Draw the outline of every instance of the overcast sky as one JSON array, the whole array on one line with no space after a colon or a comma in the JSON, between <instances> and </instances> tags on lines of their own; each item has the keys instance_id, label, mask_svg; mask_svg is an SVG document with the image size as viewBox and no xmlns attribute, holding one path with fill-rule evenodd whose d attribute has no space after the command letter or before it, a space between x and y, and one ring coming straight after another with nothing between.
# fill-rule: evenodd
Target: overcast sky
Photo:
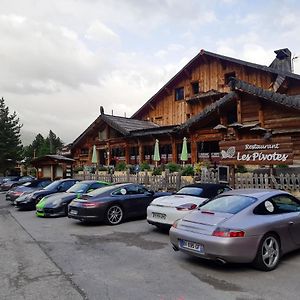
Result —
<instances>
[{"instance_id":1,"label":"overcast sky","mask_svg":"<svg viewBox=\"0 0 300 300\"><path fill-rule=\"evenodd\" d=\"M129 117L177 72L202 49L269 66L275 56L273 50L288 47L294 56L300 55L300 1L273 1L211 0L207 1L157 0L24 0L1 0L0 8L0 91L11 111L16 111L23 125L23 131L26 142L31 141L38 132L46 136L51 128L65 143L71 142L83 132L99 114L99 106L104 106L104 112ZM300 74L300 58L293 61L295 72Z\"/></svg>"}]
</instances>

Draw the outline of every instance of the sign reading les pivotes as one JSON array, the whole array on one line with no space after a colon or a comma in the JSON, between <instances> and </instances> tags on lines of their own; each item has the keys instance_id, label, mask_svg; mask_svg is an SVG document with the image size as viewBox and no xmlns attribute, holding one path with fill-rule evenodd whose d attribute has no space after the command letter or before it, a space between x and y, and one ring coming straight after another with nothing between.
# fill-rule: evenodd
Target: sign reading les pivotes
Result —
<instances>
[{"instance_id":1,"label":"sign reading les pivotes","mask_svg":"<svg viewBox=\"0 0 300 300\"><path fill-rule=\"evenodd\" d=\"M229 141L222 141L219 143L221 152L221 163L228 164L243 164L241 165L248 164L264 165L279 164L287 164L285 165L293 164L293 144L290 137L281 137L283 138L271 139L266 141L262 139L249 139Z\"/></svg>"}]
</instances>

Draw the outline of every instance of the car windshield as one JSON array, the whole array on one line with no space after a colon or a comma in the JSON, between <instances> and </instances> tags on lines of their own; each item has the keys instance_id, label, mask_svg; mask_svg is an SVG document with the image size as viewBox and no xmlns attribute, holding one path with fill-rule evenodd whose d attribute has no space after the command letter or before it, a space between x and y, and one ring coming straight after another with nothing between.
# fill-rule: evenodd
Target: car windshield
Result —
<instances>
[{"instance_id":1,"label":"car windshield","mask_svg":"<svg viewBox=\"0 0 300 300\"><path fill-rule=\"evenodd\" d=\"M45 190L53 190L57 188L61 183L61 181L54 181L54 182L50 184L43 188Z\"/></svg>"},{"instance_id":2,"label":"car windshield","mask_svg":"<svg viewBox=\"0 0 300 300\"><path fill-rule=\"evenodd\" d=\"M84 193L87 189L89 185L85 183L77 183L74 185L65 192L69 193Z\"/></svg>"},{"instance_id":3,"label":"car windshield","mask_svg":"<svg viewBox=\"0 0 300 300\"><path fill-rule=\"evenodd\" d=\"M229 195L227 196L221 196L210 201L206 204L202 206L201 206L200 210L203 211L219 212L224 213L228 213L235 214L239 212L252 204L258 200L256 198L242 195Z\"/></svg>"},{"instance_id":4,"label":"car windshield","mask_svg":"<svg viewBox=\"0 0 300 300\"><path fill-rule=\"evenodd\" d=\"M200 196L203 191L203 189L199 187L184 187L180 189L176 194L186 195L199 196Z\"/></svg>"}]
</instances>

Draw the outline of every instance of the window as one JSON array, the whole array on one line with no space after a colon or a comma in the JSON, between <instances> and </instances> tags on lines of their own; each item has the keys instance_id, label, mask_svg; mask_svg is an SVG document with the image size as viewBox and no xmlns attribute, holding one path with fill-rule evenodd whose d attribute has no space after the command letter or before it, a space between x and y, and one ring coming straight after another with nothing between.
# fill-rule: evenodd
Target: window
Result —
<instances>
[{"instance_id":1,"label":"window","mask_svg":"<svg viewBox=\"0 0 300 300\"><path fill-rule=\"evenodd\" d=\"M126 187L127 193L131 195L139 194L143 194L147 191L143 189L143 188L136 185L130 185Z\"/></svg>"},{"instance_id":2,"label":"window","mask_svg":"<svg viewBox=\"0 0 300 300\"><path fill-rule=\"evenodd\" d=\"M176 101L181 100L185 99L184 98L184 87L179 87L181 88L176 88L175 91L175 99Z\"/></svg>"},{"instance_id":3,"label":"window","mask_svg":"<svg viewBox=\"0 0 300 300\"><path fill-rule=\"evenodd\" d=\"M266 200L260 204L254 209L253 213L256 214L261 215L276 214L280 214L294 212L299 212L300 210L300 202L288 195L279 195Z\"/></svg>"},{"instance_id":4,"label":"window","mask_svg":"<svg viewBox=\"0 0 300 300\"><path fill-rule=\"evenodd\" d=\"M239 195L231 195L227 196L221 196L212 200L206 204L201 207L201 210L215 212L228 213L235 214L246 208L257 201L257 199L252 197Z\"/></svg>"},{"instance_id":5,"label":"window","mask_svg":"<svg viewBox=\"0 0 300 300\"><path fill-rule=\"evenodd\" d=\"M65 191L69 189L69 188L75 184L75 181L65 181L64 183L63 181L59 187L59 191Z\"/></svg>"},{"instance_id":6,"label":"window","mask_svg":"<svg viewBox=\"0 0 300 300\"><path fill-rule=\"evenodd\" d=\"M99 136L98 136L100 141L107 139L107 130L105 129L99 131Z\"/></svg>"},{"instance_id":7,"label":"window","mask_svg":"<svg viewBox=\"0 0 300 300\"><path fill-rule=\"evenodd\" d=\"M89 149L85 148L83 148L80 150L80 154L85 155L87 155L89 153Z\"/></svg>"},{"instance_id":8,"label":"window","mask_svg":"<svg viewBox=\"0 0 300 300\"><path fill-rule=\"evenodd\" d=\"M192 84L191 82L192 90L192 94L194 95L199 94L200 90L199 87L200 89L199 82L193 82Z\"/></svg>"},{"instance_id":9,"label":"window","mask_svg":"<svg viewBox=\"0 0 300 300\"><path fill-rule=\"evenodd\" d=\"M236 73L234 72L228 72L230 73L225 73L224 76L224 81L226 85L230 82L231 77L235 77L234 78L236 77Z\"/></svg>"}]
</instances>

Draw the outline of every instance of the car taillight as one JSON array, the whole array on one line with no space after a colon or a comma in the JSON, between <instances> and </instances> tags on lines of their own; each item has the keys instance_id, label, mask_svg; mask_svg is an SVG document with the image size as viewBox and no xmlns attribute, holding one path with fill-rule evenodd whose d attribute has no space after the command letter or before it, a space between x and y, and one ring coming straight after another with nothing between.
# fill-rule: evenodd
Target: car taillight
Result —
<instances>
[{"instance_id":1,"label":"car taillight","mask_svg":"<svg viewBox=\"0 0 300 300\"><path fill-rule=\"evenodd\" d=\"M214 236L221 237L227 237L232 238L239 237L243 237L245 236L245 232L241 230L237 230L224 228L217 228L213 233L212 235Z\"/></svg>"},{"instance_id":2,"label":"car taillight","mask_svg":"<svg viewBox=\"0 0 300 300\"><path fill-rule=\"evenodd\" d=\"M184 211L193 210L197 208L197 205L192 203L186 203L188 204L184 204L176 207L177 210Z\"/></svg>"},{"instance_id":3,"label":"car taillight","mask_svg":"<svg viewBox=\"0 0 300 300\"><path fill-rule=\"evenodd\" d=\"M23 195L23 192L16 191L12 193L16 196L20 196Z\"/></svg>"},{"instance_id":4,"label":"car taillight","mask_svg":"<svg viewBox=\"0 0 300 300\"><path fill-rule=\"evenodd\" d=\"M93 208L97 207L101 205L101 203L97 202L84 202L83 204L82 202L82 207L87 208Z\"/></svg>"}]
</instances>

